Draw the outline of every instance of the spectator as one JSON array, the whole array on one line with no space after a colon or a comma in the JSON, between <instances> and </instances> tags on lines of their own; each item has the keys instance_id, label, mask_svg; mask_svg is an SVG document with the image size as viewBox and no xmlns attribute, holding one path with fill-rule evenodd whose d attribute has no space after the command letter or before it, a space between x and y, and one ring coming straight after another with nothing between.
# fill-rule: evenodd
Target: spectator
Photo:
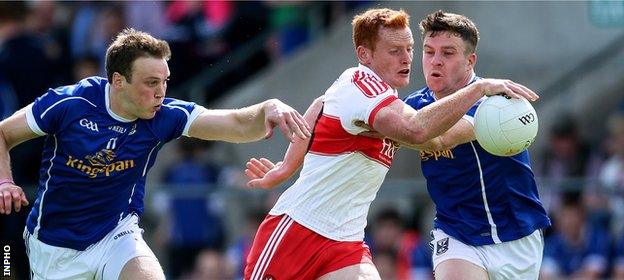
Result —
<instances>
[{"instance_id":1,"label":"spectator","mask_svg":"<svg viewBox=\"0 0 624 280\"><path fill-rule=\"evenodd\" d=\"M624 117L624 113L618 111L610 116L607 124L608 130L607 148L609 156L600 173L599 178L602 184L606 187L613 190L624 190Z\"/></svg>"},{"instance_id":2,"label":"spectator","mask_svg":"<svg viewBox=\"0 0 624 280\"><path fill-rule=\"evenodd\" d=\"M558 208L561 191L577 191L585 187L587 183L583 180L589 173L589 166L591 151L589 144L584 141L579 134L577 121L569 114L565 114L558 118L550 128L548 145L544 150L542 154L542 160L537 162L535 170L543 180L542 197L547 210ZM586 192L585 195L593 201L603 201L603 196L593 188L592 192ZM599 219L603 210L591 207L588 214L592 219L595 215ZM596 203L591 204L598 208L600 205Z\"/></svg>"},{"instance_id":3,"label":"spectator","mask_svg":"<svg viewBox=\"0 0 624 280\"><path fill-rule=\"evenodd\" d=\"M121 4L124 10L125 20L128 26L140 30L142 30L158 37L165 37L169 27L165 17L166 2L162 1L123 1Z\"/></svg>"},{"instance_id":4,"label":"spectator","mask_svg":"<svg viewBox=\"0 0 624 280\"><path fill-rule=\"evenodd\" d=\"M28 8L24 2L0 2L0 77L3 77L4 89L12 88L17 101L16 108L21 108L29 104L48 89L48 86L54 86L55 76L53 65L46 55L42 41L26 28L25 21L28 14ZM23 144L11 151L11 157L18 158L24 162L37 163L41 161L41 149L43 145L43 139L39 138ZM36 184L39 173L37 166L13 165L13 173L15 181L27 186Z\"/></svg>"},{"instance_id":5,"label":"spectator","mask_svg":"<svg viewBox=\"0 0 624 280\"><path fill-rule=\"evenodd\" d=\"M42 41L34 34L26 29L25 20L28 14L28 7L22 2L4 2L0 4L0 76L5 77L12 86L17 94L19 108L23 107L31 103L47 89L49 85L54 85L54 73L51 62L46 54Z\"/></svg>"},{"instance_id":6,"label":"spectator","mask_svg":"<svg viewBox=\"0 0 624 280\"><path fill-rule=\"evenodd\" d=\"M551 217L556 217L554 231L546 240L541 275L541 279L557 279L561 278L584 279L600 279L607 271L608 259L610 248L609 236L607 231L600 227L589 224L587 220L586 209L582 203L580 193L564 193L560 210Z\"/></svg>"},{"instance_id":7,"label":"spectator","mask_svg":"<svg viewBox=\"0 0 624 280\"><path fill-rule=\"evenodd\" d=\"M617 242L617 246L615 248L615 252L613 261L612 266L613 264L612 271L612 275L611 275L614 280L624 280L624 233L622 233L621 235L620 233L620 238Z\"/></svg>"},{"instance_id":8,"label":"spectator","mask_svg":"<svg viewBox=\"0 0 624 280\"><path fill-rule=\"evenodd\" d=\"M380 250L375 252L373 260L378 270L381 279L388 280L395 280L399 279L399 273L397 270L397 253L393 250L388 249L386 250Z\"/></svg>"},{"instance_id":9,"label":"spectator","mask_svg":"<svg viewBox=\"0 0 624 280\"><path fill-rule=\"evenodd\" d=\"M119 4L103 4L95 2L79 3L71 29L70 45L72 57L76 60L85 57L93 56L105 52L108 45L116 34L120 32L127 25L124 7ZM98 73L102 75L105 71L104 66L104 56L98 56L100 68Z\"/></svg>"},{"instance_id":10,"label":"spectator","mask_svg":"<svg viewBox=\"0 0 624 280\"><path fill-rule=\"evenodd\" d=\"M624 217L624 199L622 195L624 192L624 112L617 111L609 117L607 124L608 135L606 142L607 157L599 172L598 179L601 185L609 195L608 200L609 209L613 216L612 221L621 221ZM622 232L624 229L623 223L612 223L612 230L615 232Z\"/></svg>"},{"instance_id":11,"label":"spectator","mask_svg":"<svg viewBox=\"0 0 624 280\"><path fill-rule=\"evenodd\" d=\"M418 245L412 252L411 259L411 263L410 276L412 280L433 280L434 278L433 272L432 253L432 245L428 241L422 240Z\"/></svg>"},{"instance_id":12,"label":"spectator","mask_svg":"<svg viewBox=\"0 0 624 280\"><path fill-rule=\"evenodd\" d=\"M105 53L108 46L115 36L125 28L127 24L125 18L125 12L122 6L118 4L111 5L109 3L97 12L96 21L92 27L94 30L90 39L90 54L98 54ZM100 66L101 66L100 73L104 73L105 57L101 55Z\"/></svg>"},{"instance_id":13,"label":"spectator","mask_svg":"<svg viewBox=\"0 0 624 280\"><path fill-rule=\"evenodd\" d=\"M560 183L562 179L571 177L578 178L585 176L587 172L587 165L590 154L590 147L586 142L582 140L578 132L578 126L575 120L571 116L567 115L560 118L549 130L550 146L545 151L543 156L542 165L539 169L543 176L549 179L556 184Z\"/></svg>"},{"instance_id":14,"label":"spectator","mask_svg":"<svg viewBox=\"0 0 624 280\"><path fill-rule=\"evenodd\" d=\"M0 120L4 119L12 114L16 110L17 106L17 102L15 93L11 85L0 75Z\"/></svg>"},{"instance_id":15,"label":"spectator","mask_svg":"<svg viewBox=\"0 0 624 280\"><path fill-rule=\"evenodd\" d=\"M71 18L69 8L66 4L52 1L32 1L27 3L30 8L26 21L26 29L39 39L42 44L46 56L52 64L54 72L49 74L54 76L55 80L55 84L63 84L67 82L75 82L71 80L72 58L69 43L70 34L68 28Z\"/></svg>"},{"instance_id":16,"label":"spectator","mask_svg":"<svg viewBox=\"0 0 624 280\"><path fill-rule=\"evenodd\" d=\"M183 277L180 279L197 280L219 280L232 279L232 265L228 261L228 259L224 257L220 251L214 250L203 250L198 256L193 271L189 278Z\"/></svg>"},{"instance_id":17,"label":"spectator","mask_svg":"<svg viewBox=\"0 0 624 280\"><path fill-rule=\"evenodd\" d=\"M169 260L169 275L174 279L191 270L196 257L203 249L212 249L219 250L223 249L225 240L224 227L218 210L210 197L216 190L216 185L219 174L219 169L204 160L205 148L200 140L182 139L178 146L181 156L179 160L171 164L166 170L163 182L169 185L169 211L164 211L170 215L165 221L169 221L169 237L167 242L167 253Z\"/></svg>"},{"instance_id":18,"label":"spectator","mask_svg":"<svg viewBox=\"0 0 624 280\"><path fill-rule=\"evenodd\" d=\"M247 214L246 221L240 232L240 236L236 237L227 250L227 256L233 268L233 279L243 279L247 256L252 246L254 235L265 216L266 210L252 210Z\"/></svg>"},{"instance_id":19,"label":"spectator","mask_svg":"<svg viewBox=\"0 0 624 280\"><path fill-rule=\"evenodd\" d=\"M97 75L101 67L97 58L93 56L86 56L81 58L77 59L73 66L73 70L72 81L76 82L88 77Z\"/></svg>"},{"instance_id":20,"label":"spectator","mask_svg":"<svg viewBox=\"0 0 624 280\"><path fill-rule=\"evenodd\" d=\"M271 26L274 32L274 36L270 42L270 46L273 59L277 61L288 56L297 50L299 47L307 42L309 38L309 17L308 13L310 4L302 2L293 2L271 1L268 2L271 9L270 15L270 20Z\"/></svg>"},{"instance_id":21,"label":"spectator","mask_svg":"<svg viewBox=\"0 0 624 280\"><path fill-rule=\"evenodd\" d=\"M378 264L377 256L379 251L387 255L379 261L384 265L393 264L393 268L384 267L385 272L399 280L409 280L412 263L411 264L413 251L417 248L419 240L418 233L414 231L409 231L405 229L404 220L396 209L390 208L381 211L377 216L372 226L372 234L366 241L370 246L374 262L377 266L382 279L386 279L382 273L382 269ZM393 256L386 256L392 252ZM385 262L391 260L393 262Z\"/></svg>"},{"instance_id":22,"label":"spectator","mask_svg":"<svg viewBox=\"0 0 624 280\"><path fill-rule=\"evenodd\" d=\"M166 35L170 40L173 51L181 55L173 57L170 65L172 70L179 74L172 78L171 85L176 85L182 82L185 77L189 77L200 71L208 65L215 63L229 52L230 45L224 37L223 33L230 22L235 11L235 5L230 1L171 1L166 8L164 17L171 26L170 31Z\"/></svg>"}]
</instances>

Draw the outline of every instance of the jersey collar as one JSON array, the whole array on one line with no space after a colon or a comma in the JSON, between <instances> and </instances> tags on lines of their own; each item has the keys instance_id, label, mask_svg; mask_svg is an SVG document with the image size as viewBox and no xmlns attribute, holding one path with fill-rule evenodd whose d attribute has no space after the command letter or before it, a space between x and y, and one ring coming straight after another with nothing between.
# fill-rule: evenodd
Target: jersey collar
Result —
<instances>
[{"instance_id":1,"label":"jersey collar","mask_svg":"<svg viewBox=\"0 0 624 280\"><path fill-rule=\"evenodd\" d=\"M366 66L361 64L358 64L358 69L366 73L371 75L376 79L383 82L384 83L388 84L393 91L394 91L394 95L398 97L398 90L389 85L389 84L378 76L373 70Z\"/></svg>"},{"instance_id":2,"label":"jersey collar","mask_svg":"<svg viewBox=\"0 0 624 280\"><path fill-rule=\"evenodd\" d=\"M368 74L374 75L373 76L373 77L381 81L383 81L373 70L366 66L361 64L358 64L358 68L362 71Z\"/></svg>"}]
</instances>

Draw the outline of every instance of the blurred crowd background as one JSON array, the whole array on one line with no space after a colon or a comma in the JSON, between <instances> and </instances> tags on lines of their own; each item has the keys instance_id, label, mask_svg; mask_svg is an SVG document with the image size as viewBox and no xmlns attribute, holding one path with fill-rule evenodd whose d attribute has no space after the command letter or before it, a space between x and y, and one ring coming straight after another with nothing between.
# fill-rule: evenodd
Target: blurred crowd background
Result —
<instances>
[{"instance_id":1,"label":"blurred crowd background","mask_svg":"<svg viewBox=\"0 0 624 280\"><path fill-rule=\"evenodd\" d=\"M25 2L0 2L0 117L4 118L30 103L49 88L72 83L92 75L104 75L104 53L113 36L127 26L143 30L168 41L173 53L169 66L172 74L168 95L193 101L210 108L244 106L275 95L303 111L333 80L317 81L313 73L328 72L333 78L356 63L355 56L346 57L327 48L336 40L350 50L350 20L354 14L368 7L388 4L363 1L310 2L290 1L236 2L232 1L84 2L29 1ZM554 17L545 25L526 18L526 26L515 26L565 41L566 36L584 36L572 27L559 33L557 21L584 21L585 32L597 32L606 43L586 42L600 47L589 47L581 54L559 46L523 44L537 57L497 63L503 71L500 75L528 85L543 95L543 99L557 100L565 105L536 106L540 120L540 137L531 149L534 170L539 181L541 197L553 222L553 227L544 232L546 244L541 279L624 279L624 112L621 49L624 26L624 1L594 2L556 3L571 11L580 10L582 16ZM279 136L256 145L237 145L181 139L170 144L161 153L147 183L146 212L141 222L148 243L158 256L169 279L241 279L246 255L257 227L287 184L275 190L250 190L245 187L244 164L249 155L280 157L287 147ZM372 206L366 238L383 279L432 279L429 240L434 208L426 193L425 184L419 170L416 152L405 150L389 177ZM14 180L25 189L31 202L35 198L43 137L21 145L11 151ZM29 208L19 213L0 217L0 245L11 245L13 279L27 279L28 268L21 234ZM394 2L392 8L407 6L416 42L411 90L422 87L418 22L426 14L440 8L470 16L477 9L466 3L423 4ZM548 76L534 69L518 67L539 60L555 52L575 65L554 61L546 69L562 70L547 83L533 77ZM598 73L602 78L588 83L596 85L614 81L610 89L616 93L608 96L586 89L576 81L593 78ZM579 107L565 106L575 102L572 96L578 91L595 98L608 98L606 107L596 106L597 102L583 102ZM507 14L492 14L492 21L475 20L485 38ZM296 89L271 88L272 80L280 84L297 83ZM616 61L621 65L615 70L592 70ZM309 61L324 57L325 67L316 67ZM489 39L514 43L523 37ZM550 5L533 9L556 13ZM480 3L496 11L498 3ZM332 60L349 61L345 64L327 63ZM487 61L478 61L477 72L484 65ZM515 9L509 4L500 11ZM412 91L406 90L399 93L404 96ZM600 15L613 17L609 22Z\"/></svg>"}]
</instances>

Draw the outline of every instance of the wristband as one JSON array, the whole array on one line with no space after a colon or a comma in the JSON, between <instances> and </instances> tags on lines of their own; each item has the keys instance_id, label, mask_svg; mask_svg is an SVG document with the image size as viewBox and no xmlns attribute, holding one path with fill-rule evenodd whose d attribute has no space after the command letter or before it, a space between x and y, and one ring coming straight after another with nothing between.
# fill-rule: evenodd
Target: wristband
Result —
<instances>
[{"instance_id":1,"label":"wristband","mask_svg":"<svg viewBox=\"0 0 624 280\"><path fill-rule=\"evenodd\" d=\"M8 179L0 179L0 186L7 183L16 184L12 181L14 180Z\"/></svg>"}]
</instances>

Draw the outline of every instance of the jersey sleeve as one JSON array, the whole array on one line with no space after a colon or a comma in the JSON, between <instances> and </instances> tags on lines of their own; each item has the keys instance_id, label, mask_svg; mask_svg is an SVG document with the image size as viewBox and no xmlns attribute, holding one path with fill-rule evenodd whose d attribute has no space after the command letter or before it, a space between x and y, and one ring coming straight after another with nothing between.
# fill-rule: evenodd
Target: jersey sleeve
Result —
<instances>
[{"instance_id":1,"label":"jersey sleeve","mask_svg":"<svg viewBox=\"0 0 624 280\"><path fill-rule=\"evenodd\" d=\"M348 132L354 135L368 130L367 128L356 125L357 122L362 122L371 127L372 127L376 116L379 110L398 99L395 90L389 87L384 91L374 94L368 94L360 89L352 86L347 91L348 94L341 95L340 110L338 110L338 116L344 129Z\"/></svg>"},{"instance_id":2,"label":"jersey sleeve","mask_svg":"<svg viewBox=\"0 0 624 280\"><path fill-rule=\"evenodd\" d=\"M166 114L160 114L156 121L157 131L159 131L163 140L166 142L176 139L183 135L188 137L188 132L193 121L198 117L200 113L207 109L194 103L170 98L166 98L162 105L166 108L162 113Z\"/></svg>"},{"instance_id":3,"label":"jersey sleeve","mask_svg":"<svg viewBox=\"0 0 624 280\"><path fill-rule=\"evenodd\" d=\"M65 91L70 91L73 86L67 86L58 88L54 90L50 90L45 94L38 98L31 104L27 106L26 116L28 124L32 131L39 135L55 134L68 125L74 115L80 115L86 109L90 107L97 107L92 102L83 97L64 94Z\"/></svg>"},{"instance_id":4,"label":"jersey sleeve","mask_svg":"<svg viewBox=\"0 0 624 280\"><path fill-rule=\"evenodd\" d=\"M408 105L414 109L417 110L421 109L426 106L434 102L434 98L433 98L431 93L428 90L428 88L423 88L419 90L414 92L403 98L403 101Z\"/></svg>"},{"instance_id":5,"label":"jersey sleeve","mask_svg":"<svg viewBox=\"0 0 624 280\"><path fill-rule=\"evenodd\" d=\"M476 113L478 107L482 102L485 98L485 97L477 101L468 111L462 118L466 120L471 124L474 126L474 117Z\"/></svg>"},{"instance_id":6,"label":"jersey sleeve","mask_svg":"<svg viewBox=\"0 0 624 280\"><path fill-rule=\"evenodd\" d=\"M416 110L418 110L428 104L424 102L423 103L421 96L421 95L414 93L407 96L402 99L405 103L411 107Z\"/></svg>"}]
</instances>

